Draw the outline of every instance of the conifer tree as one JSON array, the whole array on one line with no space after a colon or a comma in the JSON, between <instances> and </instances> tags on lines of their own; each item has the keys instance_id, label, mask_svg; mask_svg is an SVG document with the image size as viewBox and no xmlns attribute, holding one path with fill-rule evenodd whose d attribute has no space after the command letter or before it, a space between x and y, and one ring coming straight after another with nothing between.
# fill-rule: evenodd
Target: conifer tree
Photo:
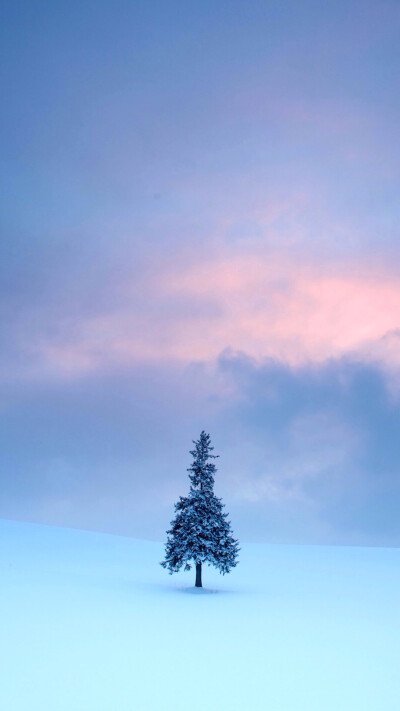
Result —
<instances>
[{"instance_id":1,"label":"conifer tree","mask_svg":"<svg viewBox=\"0 0 400 711\"><path fill-rule=\"evenodd\" d=\"M223 512L223 505L221 499L216 497L213 490L216 467L212 460L218 457L211 453L214 448L211 444L210 435L202 431L198 441L193 441L195 448L189 452L193 457L192 465L188 468L190 483L190 489L187 497L180 497L175 506L176 515L171 524L171 529L167 531L167 538L165 558L161 565L171 573L177 572L184 566L184 570L190 570L193 563L196 568L195 587L202 587L202 564L207 563L216 567L222 574L229 573L231 568L236 566L239 548L238 542L233 538L230 523L227 519L228 514Z\"/></svg>"}]
</instances>

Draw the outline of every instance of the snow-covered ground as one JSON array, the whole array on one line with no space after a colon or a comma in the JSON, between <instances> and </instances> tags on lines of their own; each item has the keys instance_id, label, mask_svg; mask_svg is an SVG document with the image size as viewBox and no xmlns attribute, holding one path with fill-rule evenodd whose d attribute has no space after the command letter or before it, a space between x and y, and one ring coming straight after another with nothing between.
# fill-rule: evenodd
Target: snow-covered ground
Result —
<instances>
[{"instance_id":1,"label":"snow-covered ground","mask_svg":"<svg viewBox=\"0 0 400 711\"><path fill-rule=\"evenodd\" d=\"M204 568L204 582L208 590L194 592L194 572L170 576L157 564L162 557L162 545L114 536L7 521L0 521L0 710L5 711L201 711L399 711L400 703L400 550L388 549L250 545L242 546L240 566L224 578L210 568Z\"/></svg>"}]
</instances>

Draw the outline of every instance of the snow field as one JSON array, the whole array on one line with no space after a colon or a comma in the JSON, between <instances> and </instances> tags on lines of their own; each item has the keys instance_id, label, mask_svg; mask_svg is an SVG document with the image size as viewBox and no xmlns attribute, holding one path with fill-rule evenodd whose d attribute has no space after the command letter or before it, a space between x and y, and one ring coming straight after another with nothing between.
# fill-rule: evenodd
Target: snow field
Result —
<instances>
[{"instance_id":1,"label":"snow field","mask_svg":"<svg viewBox=\"0 0 400 711\"><path fill-rule=\"evenodd\" d=\"M201 710L266 711L398 711L400 707L399 661L400 657L400 551L396 549L242 545L239 565L225 578L205 565L203 575L204 591L194 591L194 571L169 576L158 563L164 555L161 544L101 534L0 520L0 622L0 711L197 711Z\"/></svg>"}]
</instances>

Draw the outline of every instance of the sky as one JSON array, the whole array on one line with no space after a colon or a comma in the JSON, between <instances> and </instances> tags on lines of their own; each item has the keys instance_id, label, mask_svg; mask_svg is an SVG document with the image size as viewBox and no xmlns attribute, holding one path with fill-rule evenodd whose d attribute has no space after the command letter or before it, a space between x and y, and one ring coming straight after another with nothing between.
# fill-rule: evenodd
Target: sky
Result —
<instances>
[{"instance_id":1,"label":"sky","mask_svg":"<svg viewBox=\"0 0 400 711\"><path fill-rule=\"evenodd\" d=\"M400 71L400 4L390 0L220 1L38 1L3 0L0 26L2 110L1 118L0 365L0 516L161 540L173 514L173 502L187 491L191 444L205 428L219 455L215 492L223 498L239 539L251 541L385 546L400 546Z\"/></svg>"}]
</instances>

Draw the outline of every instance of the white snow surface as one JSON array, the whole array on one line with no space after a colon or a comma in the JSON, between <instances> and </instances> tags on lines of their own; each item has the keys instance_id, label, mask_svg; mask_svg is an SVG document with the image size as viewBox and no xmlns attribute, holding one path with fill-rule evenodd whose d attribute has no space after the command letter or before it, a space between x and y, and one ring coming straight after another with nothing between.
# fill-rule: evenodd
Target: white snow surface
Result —
<instances>
[{"instance_id":1,"label":"white snow surface","mask_svg":"<svg viewBox=\"0 0 400 711\"><path fill-rule=\"evenodd\" d=\"M0 625L0 711L229 711L398 711L400 707L400 549L304 546L242 545L239 566L224 578L211 568L204 567L204 590L193 589L194 571L170 576L158 565L164 553L162 544L96 533L0 520Z\"/></svg>"}]
</instances>

